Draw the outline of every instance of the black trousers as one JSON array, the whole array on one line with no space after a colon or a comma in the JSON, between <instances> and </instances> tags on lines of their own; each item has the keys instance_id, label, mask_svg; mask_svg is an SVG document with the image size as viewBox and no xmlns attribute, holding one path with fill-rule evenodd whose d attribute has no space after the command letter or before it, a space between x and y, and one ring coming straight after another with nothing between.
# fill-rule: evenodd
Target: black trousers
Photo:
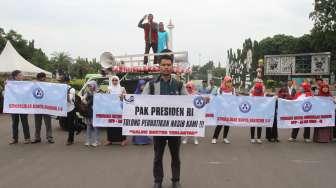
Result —
<instances>
[{"instance_id":1,"label":"black trousers","mask_svg":"<svg viewBox=\"0 0 336 188\"><path fill-rule=\"evenodd\" d=\"M26 114L13 114L11 115L12 121L12 136L13 140L18 141L18 133L19 129L18 128L20 119L21 119L22 127L23 127L24 139L30 139L30 133L28 121L28 115Z\"/></svg>"},{"instance_id":2,"label":"black trousers","mask_svg":"<svg viewBox=\"0 0 336 188\"><path fill-rule=\"evenodd\" d=\"M310 137L310 127L304 127L304 139L309 139ZM292 132L291 137L295 139L296 139L299 131L299 128L296 128L292 129Z\"/></svg>"},{"instance_id":3,"label":"black trousers","mask_svg":"<svg viewBox=\"0 0 336 188\"><path fill-rule=\"evenodd\" d=\"M222 128L223 126L224 128L223 137L224 139L227 138L228 133L230 128L230 126L227 126L217 125L215 129L214 136L213 134L213 139L218 139L220 132Z\"/></svg>"},{"instance_id":4,"label":"black trousers","mask_svg":"<svg viewBox=\"0 0 336 188\"><path fill-rule=\"evenodd\" d=\"M164 152L167 141L171 156L171 161L172 179L170 179L174 182L178 182L180 179L180 153L181 137L174 137L156 136L158 137L153 137L154 149L154 165L153 169L154 181L157 183L161 183L163 179L164 174L163 169L163 162L162 164L163 156Z\"/></svg>"},{"instance_id":5,"label":"black trousers","mask_svg":"<svg viewBox=\"0 0 336 188\"><path fill-rule=\"evenodd\" d=\"M75 124L74 126L75 114L76 116L75 111L74 109L73 111L71 111L67 113L67 117L61 117L60 120L60 124L66 125L66 126L68 129L68 140L66 141L70 142L74 142Z\"/></svg>"},{"instance_id":6,"label":"black trousers","mask_svg":"<svg viewBox=\"0 0 336 188\"><path fill-rule=\"evenodd\" d=\"M257 139L260 139L261 137L262 131L262 127L257 127ZM255 137L255 127L251 127L250 129L251 139L254 139Z\"/></svg>"},{"instance_id":7,"label":"black trousers","mask_svg":"<svg viewBox=\"0 0 336 188\"><path fill-rule=\"evenodd\" d=\"M146 42L145 49L145 54L148 54L150 50L151 47L154 53L157 53L157 49L158 45L157 43L150 43ZM148 61L148 56L145 56L144 59L144 64L147 65ZM158 63L157 56L154 56L154 64Z\"/></svg>"},{"instance_id":8,"label":"black trousers","mask_svg":"<svg viewBox=\"0 0 336 188\"><path fill-rule=\"evenodd\" d=\"M275 116L275 121L273 123L273 127L267 127L266 130L266 139L270 140L274 139L277 140L278 138L278 131L276 118Z\"/></svg>"},{"instance_id":9,"label":"black trousers","mask_svg":"<svg viewBox=\"0 0 336 188\"><path fill-rule=\"evenodd\" d=\"M110 142L121 142L127 139L127 137L122 135L122 128L120 127L108 127L107 130L107 140Z\"/></svg>"}]
</instances>

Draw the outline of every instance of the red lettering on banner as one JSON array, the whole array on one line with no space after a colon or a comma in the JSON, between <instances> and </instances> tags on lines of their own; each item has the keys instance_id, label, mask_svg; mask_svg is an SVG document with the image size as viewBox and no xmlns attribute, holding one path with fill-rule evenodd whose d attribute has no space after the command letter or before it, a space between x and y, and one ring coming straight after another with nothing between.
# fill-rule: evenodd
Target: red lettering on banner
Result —
<instances>
[{"instance_id":1,"label":"red lettering on banner","mask_svg":"<svg viewBox=\"0 0 336 188\"><path fill-rule=\"evenodd\" d=\"M214 117L214 114L207 113L205 116L206 117Z\"/></svg>"},{"instance_id":2,"label":"red lettering on banner","mask_svg":"<svg viewBox=\"0 0 336 188\"><path fill-rule=\"evenodd\" d=\"M62 111L63 108L58 106L53 106L41 104L9 104L9 108L13 108L28 109L42 109L54 111Z\"/></svg>"},{"instance_id":3,"label":"red lettering on banner","mask_svg":"<svg viewBox=\"0 0 336 188\"><path fill-rule=\"evenodd\" d=\"M157 131L149 130L149 134L152 135L166 135L169 133L166 131Z\"/></svg>"},{"instance_id":4,"label":"red lettering on banner","mask_svg":"<svg viewBox=\"0 0 336 188\"><path fill-rule=\"evenodd\" d=\"M293 120L293 116L286 116L284 117L280 117L280 120Z\"/></svg>"},{"instance_id":5,"label":"red lettering on banner","mask_svg":"<svg viewBox=\"0 0 336 188\"><path fill-rule=\"evenodd\" d=\"M303 116L294 116L294 120L302 120L303 118Z\"/></svg>"},{"instance_id":6,"label":"red lettering on banner","mask_svg":"<svg viewBox=\"0 0 336 188\"><path fill-rule=\"evenodd\" d=\"M321 115L321 118L324 119L328 119L332 118L332 115Z\"/></svg>"},{"instance_id":7,"label":"red lettering on banner","mask_svg":"<svg viewBox=\"0 0 336 188\"><path fill-rule=\"evenodd\" d=\"M122 117L122 115L114 114L96 114L96 118L105 119L115 118L116 119L121 119Z\"/></svg>"}]
</instances>

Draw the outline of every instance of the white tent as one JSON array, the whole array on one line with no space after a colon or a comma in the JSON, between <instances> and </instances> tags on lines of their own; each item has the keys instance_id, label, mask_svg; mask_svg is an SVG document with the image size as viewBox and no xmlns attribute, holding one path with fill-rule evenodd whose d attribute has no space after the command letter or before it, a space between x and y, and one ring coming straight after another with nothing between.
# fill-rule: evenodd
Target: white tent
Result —
<instances>
[{"instance_id":1,"label":"white tent","mask_svg":"<svg viewBox=\"0 0 336 188\"><path fill-rule=\"evenodd\" d=\"M35 77L37 73L43 72L48 76L46 77L51 77L52 75L51 73L44 70L32 64L23 58L15 49L9 41L7 41L7 43L5 47L0 55L0 74L3 73L10 73L15 70L19 70L22 71L25 76L30 76Z\"/></svg>"}]
</instances>

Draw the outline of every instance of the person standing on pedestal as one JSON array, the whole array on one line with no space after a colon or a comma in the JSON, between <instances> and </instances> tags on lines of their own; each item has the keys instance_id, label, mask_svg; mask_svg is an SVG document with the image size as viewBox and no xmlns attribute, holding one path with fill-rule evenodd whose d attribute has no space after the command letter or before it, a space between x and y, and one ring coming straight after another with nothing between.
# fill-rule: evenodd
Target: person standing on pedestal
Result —
<instances>
[{"instance_id":1,"label":"person standing on pedestal","mask_svg":"<svg viewBox=\"0 0 336 188\"><path fill-rule=\"evenodd\" d=\"M144 29L145 39L145 54L148 54L150 50L151 47L153 51L155 53L157 53L158 43L158 24L155 22L153 22L153 14L148 14L143 17L138 24L138 27ZM148 61L148 56L145 56L144 59L144 64L147 65ZM154 64L158 63L157 62L157 58L158 57L154 56ZM148 19L148 23L143 23L143 22L147 17Z\"/></svg>"}]
</instances>

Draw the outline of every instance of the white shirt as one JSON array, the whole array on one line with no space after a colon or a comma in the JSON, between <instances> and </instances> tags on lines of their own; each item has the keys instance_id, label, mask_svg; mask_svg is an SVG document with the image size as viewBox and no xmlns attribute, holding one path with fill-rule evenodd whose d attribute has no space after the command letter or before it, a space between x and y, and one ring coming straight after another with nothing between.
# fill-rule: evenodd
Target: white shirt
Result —
<instances>
[{"instance_id":1,"label":"white shirt","mask_svg":"<svg viewBox=\"0 0 336 188\"><path fill-rule=\"evenodd\" d=\"M289 95L292 95L293 87L292 85L292 87L288 87L288 91Z\"/></svg>"}]
</instances>

